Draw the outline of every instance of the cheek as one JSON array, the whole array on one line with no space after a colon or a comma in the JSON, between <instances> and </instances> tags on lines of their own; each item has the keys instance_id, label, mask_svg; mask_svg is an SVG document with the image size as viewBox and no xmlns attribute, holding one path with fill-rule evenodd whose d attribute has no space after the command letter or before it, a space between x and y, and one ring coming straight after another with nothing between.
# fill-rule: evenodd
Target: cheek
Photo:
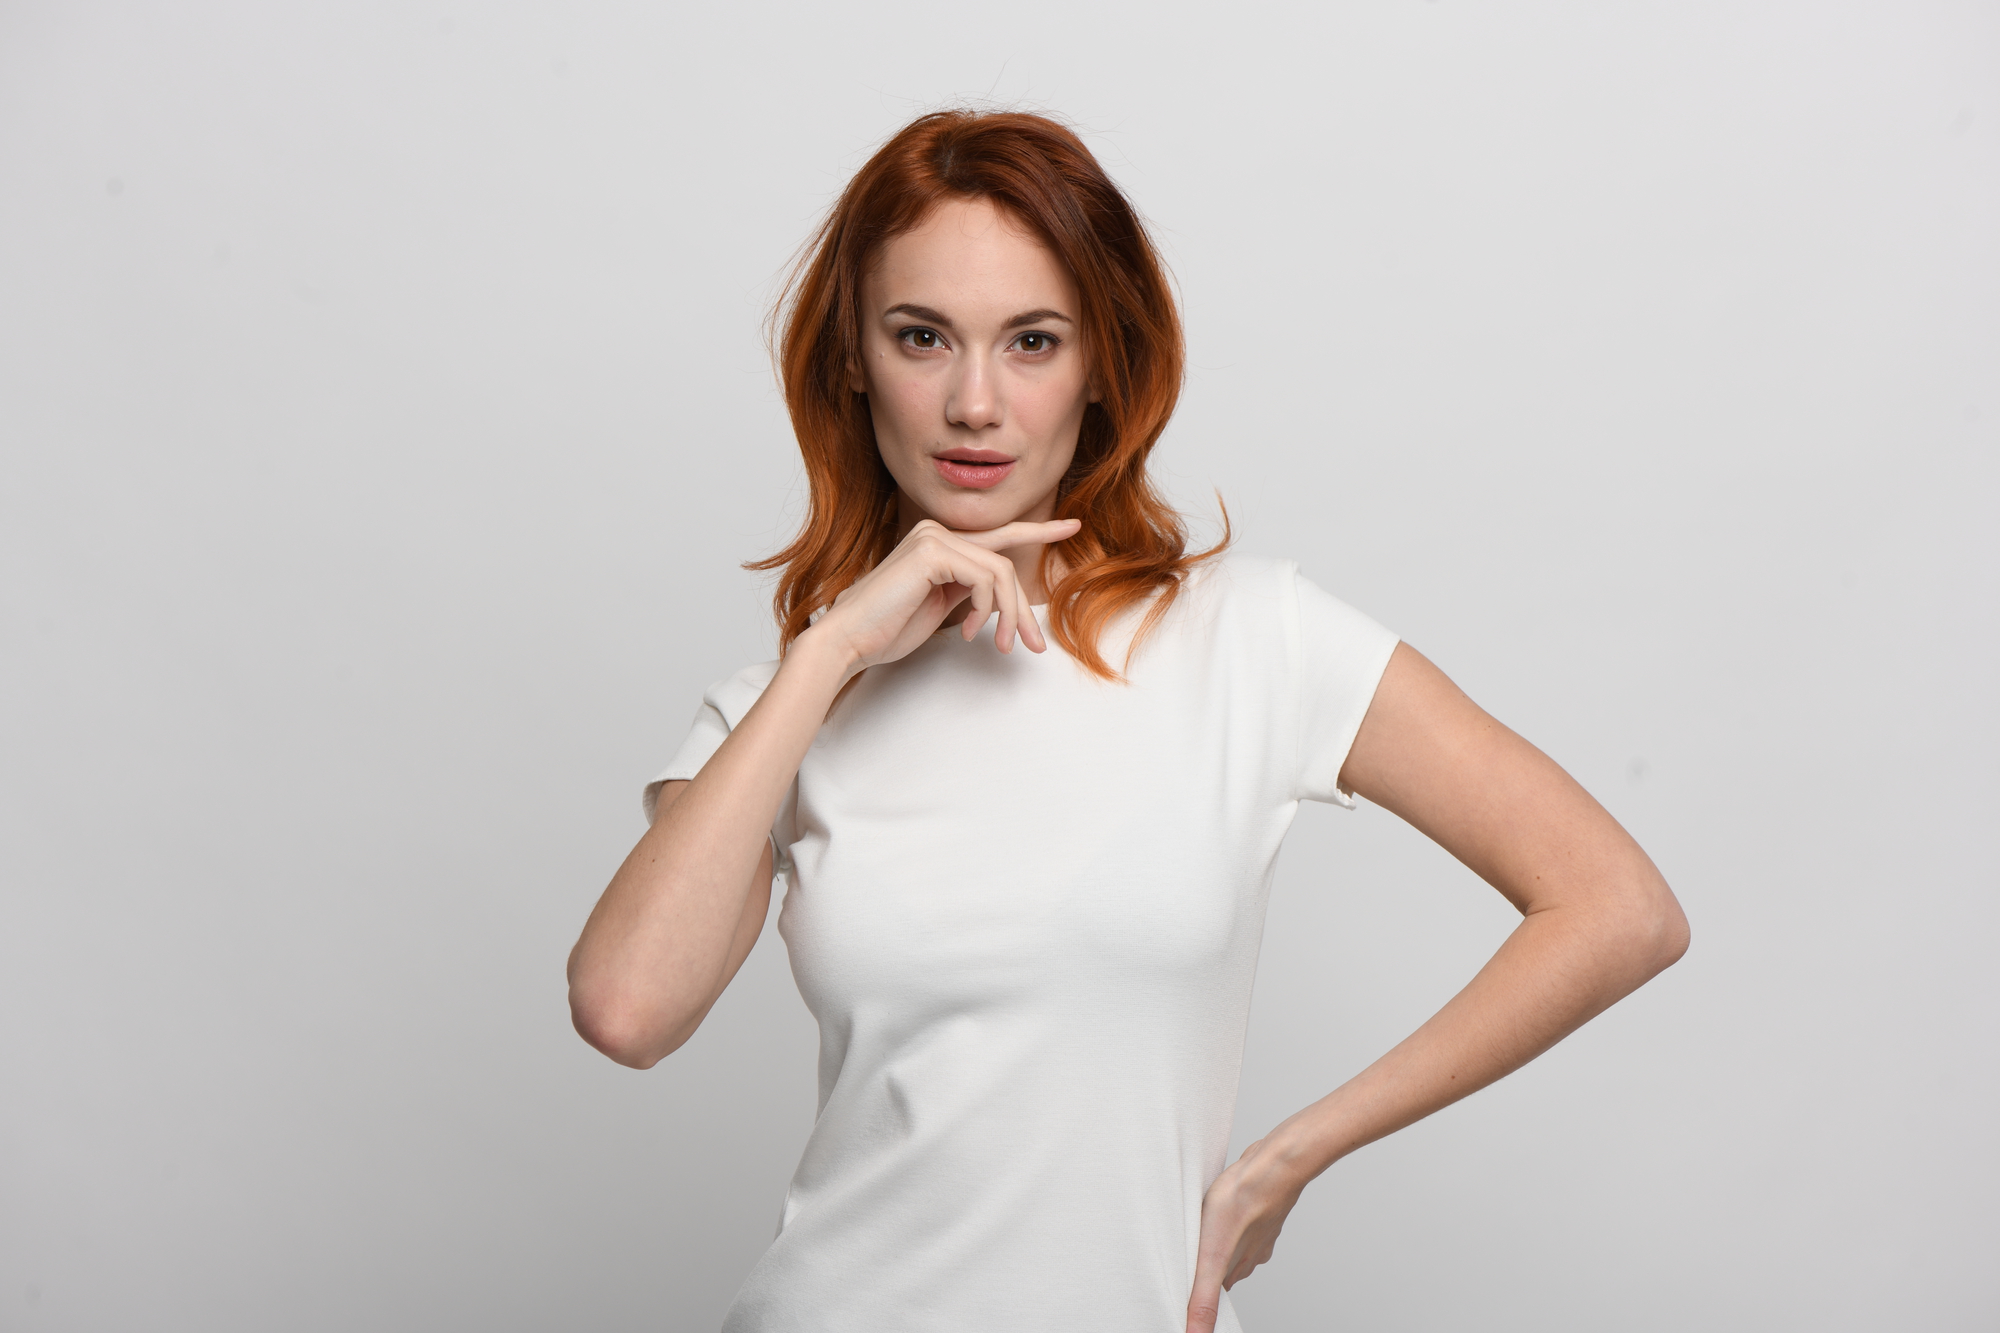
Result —
<instances>
[{"instance_id":1,"label":"cheek","mask_svg":"<svg viewBox=\"0 0 2000 1333\"><path fill-rule=\"evenodd\" d=\"M1074 433L1080 425L1088 402L1087 384L1080 378L1065 377L1033 385L1020 401L1021 424L1034 436L1066 448L1074 444Z\"/></svg>"},{"instance_id":2,"label":"cheek","mask_svg":"<svg viewBox=\"0 0 2000 1333\"><path fill-rule=\"evenodd\" d=\"M911 376L903 379L892 387L891 400L899 414L915 425L928 429L933 413L941 411L940 387L936 377Z\"/></svg>"},{"instance_id":3,"label":"cheek","mask_svg":"<svg viewBox=\"0 0 2000 1333\"><path fill-rule=\"evenodd\" d=\"M942 409L935 400L938 390L926 377L878 374L872 379L871 407L880 443L894 447L916 437L929 438L933 416Z\"/></svg>"}]
</instances>

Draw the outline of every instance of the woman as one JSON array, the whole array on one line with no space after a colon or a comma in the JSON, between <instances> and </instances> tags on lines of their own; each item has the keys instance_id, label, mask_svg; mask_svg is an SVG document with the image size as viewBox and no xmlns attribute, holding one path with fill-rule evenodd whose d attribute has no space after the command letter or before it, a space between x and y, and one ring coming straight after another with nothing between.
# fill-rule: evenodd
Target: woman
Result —
<instances>
[{"instance_id":1,"label":"woman","mask_svg":"<svg viewBox=\"0 0 2000 1333\"><path fill-rule=\"evenodd\" d=\"M782 656L712 687L683 748L647 794L651 824L598 903L569 962L573 1017L584 1038L619 1062L646 1069L687 1041L759 937L776 873L788 882L780 923L802 993L821 1025L820 1111L771 1247L744 1283L726 1330L1235 1330L1227 1289L1265 1261L1300 1190L1336 1160L1512 1071L1675 960L1688 937L1676 900L1638 845L1558 767L1478 709L1423 657L1278 562L1188 553L1182 524L1149 487L1143 466L1174 405L1183 368L1179 320L1156 253L1130 206L1074 134L1040 116L949 112L921 118L890 140L852 181L802 261L784 311L781 369L812 492L804 531L776 558ZM1447 848L1519 907L1525 919L1464 991L1395 1050L1224 1165L1255 963L1275 852L1301 798L1349 803L1355 793L1394 811Z\"/></svg>"}]
</instances>

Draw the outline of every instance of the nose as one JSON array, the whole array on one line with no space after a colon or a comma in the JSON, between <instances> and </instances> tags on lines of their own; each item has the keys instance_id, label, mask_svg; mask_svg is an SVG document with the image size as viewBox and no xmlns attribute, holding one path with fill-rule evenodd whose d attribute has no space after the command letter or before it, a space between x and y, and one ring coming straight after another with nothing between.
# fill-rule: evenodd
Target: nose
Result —
<instances>
[{"instance_id":1,"label":"nose","mask_svg":"<svg viewBox=\"0 0 2000 1333\"><path fill-rule=\"evenodd\" d=\"M948 424L976 431L1000 424L1002 416L998 378L985 358L976 355L959 360L945 407Z\"/></svg>"}]
</instances>

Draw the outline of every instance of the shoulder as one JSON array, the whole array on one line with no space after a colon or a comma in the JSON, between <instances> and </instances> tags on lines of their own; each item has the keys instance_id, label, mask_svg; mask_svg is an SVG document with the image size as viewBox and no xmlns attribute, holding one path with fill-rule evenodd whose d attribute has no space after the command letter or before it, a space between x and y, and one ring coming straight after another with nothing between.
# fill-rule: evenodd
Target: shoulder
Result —
<instances>
[{"instance_id":1,"label":"shoulder","mask_svg":"<svg viewBox=\"0 0 2000 1333\"><path fill-rule=\"evenodd\" d=\"M703 693L703 704L715 710L732 730L770 684L780 665L778 659L746 666L733 674L710 685Z\"/></svg>"},{"instance_id":2,"label":"shoulder","mask_svg":"<svg viewBox=\"0 0 2000 1333\"><path fill-rule=\"evenodd\" d=\"M1206 624L1253 633L1260 629L1281 639L1288 649L1331 639L1356 641L1377 652L1385 642L1392 647L1397 637L1366 615L1311 580L1292 559L1232 553L1191 570L1183 589L1192 618Z\"/></svg>"},{"instance_id":3,"label":"shoulder","mask_svg":"<svg viewBox=\"0 0 2000 1333\"><path fill-rule=\"evenodd\" d=\"M1260 603L1289 594L1297 574L1297 564L1288 560L1259 555L1232 552L1195 565L1183 578L1180 596L1192 602L1219 608L1236 603Z\"/></svg>"},{"instance_id":4,"label":"shoulder","mask_svg":"<svg viewBox=\"0 0 2000 1333\"><path fill-rule=\"evenodd\" d=\"M1156 637L1174 646L1162 650L1178 657L1233 663L1231 675L1240 670L1265 671L1290 657L1290 644L1296 640L1295 564L1287 560L1232 552L1200 562L1185 572L1170 604L1144 642Z\"/></svg>"},{"instance_id":5,"label":"shoulder","mask_svg":"<svg viewBox=\"0 0 2000 1333\"><path fill-rule=\"evenodd\" d=\"M1226 626L1239 633L1263 625L1276 632L1293 616L1296 597L1297 565L1288 559L1233 552L1203 562L1187 572L1176 598L1175 616L1190 627L1219 628Z\"/></svg>"}]
</instances>

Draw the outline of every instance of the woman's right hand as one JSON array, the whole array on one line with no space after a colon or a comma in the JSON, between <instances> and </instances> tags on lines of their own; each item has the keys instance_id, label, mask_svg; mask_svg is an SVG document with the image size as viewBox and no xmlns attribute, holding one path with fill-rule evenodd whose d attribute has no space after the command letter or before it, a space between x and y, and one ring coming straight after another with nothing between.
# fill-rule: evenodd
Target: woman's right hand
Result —
<instances>
[{"instance_id":1,"label":"woman's right hand","mask_svg":"<svg viewBox=\"0 0 2000 1333\"><path fill-rule=\"evenodd\" d=\"M646 1069L687 1040L736 972L760 933L770 900L769 830L776 811L843 683L865 668L902 658L932 634L961 602L972 601L961 632L970 641L990 614L1000 616L995 643L1005 653L1017 636L1037 653L1046 647L1013 563L1000 551L1063 540L1081 526L1072 521L1018 522L983 532L953 532L932 521L920 522L878 566L845 590L785 656L784 665L694 778L662 794L658 817L619 870L589 918L569 962L570 994L575 1025L588 1042L621 1063Z\"/></svg>"},{"instance_id":2,"label":"woman's right hand","mask_svg":"<svg viewBox=\"0 0 2000 1333\"><path fill-rule=\"evenodd\" d=\"M1047 647L1013 562L1000 551L1068 539L1082 527L1078 520L1019 521L981 532L952 531L931 519L919 521L889 555L836 597L832 607L805 632L816 641L843 646L852 664L848 674L902 658L933 634L960 603L970 599L971 606L960 627L963 638L970 642L991 615L998 615L994 645L1003 653L1011 651L1016 636L1036 653Z\"/></svg>"}]
</instances>

